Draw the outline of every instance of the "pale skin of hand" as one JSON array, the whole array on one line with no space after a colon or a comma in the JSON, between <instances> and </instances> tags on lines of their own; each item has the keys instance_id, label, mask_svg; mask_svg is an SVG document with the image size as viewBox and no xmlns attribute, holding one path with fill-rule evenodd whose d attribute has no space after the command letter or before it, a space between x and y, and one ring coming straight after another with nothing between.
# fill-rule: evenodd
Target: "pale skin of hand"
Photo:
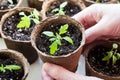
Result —
<instances>
[{"instance_id":1,"label":"pale skin of hand","mask_svg":"<svg viewBox=\"0 0 120 80\"><path fill-rule=\"evenodd\" d=\"M119 9L120 5L118 4L97 4L93 5L85 9L81 12L74 16L73 17L73 18L82 23L85 28L86 39L86 43L89 43L96 39L104 37L104 38L107 37L105 38L110 37L108 38L113 37L120 37L120 15L119 17L120 11L120 7Z\"/></svg>"},{"instance_id":2,"label":"pale skin of hand","mask_svg":"<svg viewBox=\"0 0 120 80\"><path fill-rule=\"evenodd\" d=\"M93 5L85 9L76 15L72 17L74 18L74 19L82 23L85 28L86 39L86 43L89 43L96 39L98 39L104 37L119 37L120 35L120 5L118 4L96 4L94 5ZM77 74L71 72L67 70L60 66L53 64L49 63L45 63L42 68L42 80L103 80L95 77L85 76L84 76Z\"/></svg>"}]
</instances>

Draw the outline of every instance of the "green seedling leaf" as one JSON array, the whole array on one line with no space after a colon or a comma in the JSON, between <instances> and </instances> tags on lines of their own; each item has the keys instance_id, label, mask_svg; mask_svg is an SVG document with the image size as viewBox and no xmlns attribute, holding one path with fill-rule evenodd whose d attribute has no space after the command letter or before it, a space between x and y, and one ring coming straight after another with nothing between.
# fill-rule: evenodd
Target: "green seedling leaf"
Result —
<instances>
[{"instance_id":1,"label":"green seedling leaf","mask_svg":"<svg viewBox=\"0 0 120 80\"><path fill-rule=\"evenodd\" d=\"M33 12L30 12L32 13L28 16L24 14L26 13L22 12L20 12L19 15L24 17L21 17L21 21L18 23L17 28L30 28L31 22L31 20L33 20L35 24L39 24L40 23L39 18L39 13L35 8Z\"/></svg>"},{"instance_id":2,"label":"green seedling leaf","mask_svg":"<svg viewBox=\"0 0 120 80\"><path fill-rule=\"evenodd\" d=\"M117 59L120 59L120 53L116 53L117 57Z\"/></svg>"},{"instance_id":3,"label":"green seedling leaf","mask_svg":"<svg viewBox=\"0 0 120 80\"><path fill-rule=\"evenodd\" d=\"M50 38L49 41L55 41L57 39L55 38Z\"/></svg>"},{"instance_id":4,"label":"green seedling leaf","mask_svg":"<svg viewBox=\"0 0 120 80\"><path fill-rule=\"evenodd\" d=\"M29 28L31 23L30 24L30 20L28 16L23 16L25 17L22 17L20 22L18 23L17 28Z\"/></svg>"},{"instance_id":5,"label":"green seedling leaf","mask_svg":"<svg viewBox=\"0 0 120 80\"><path fill-rule=\"evenodd\" d=\"M67 6L68 2L67 1L63 2L60 6L60 9L62 9Z\"/></svg>"},{"instance_id":6,"label":"green seedling leaf","mask_svg":"<svg viewBox=\"0 0 120 80\"><path fill-rule=\"evenodd\" d=\"M65 15L65 12L63 10L59 10L59 14L55 14L58 15Z\"/></svg>"},{"instance_id":7,"label":"green seedling leaf","mask_svg":"<svg viewBox=\"0 0 120 80\"><path fill-rule=\"evenodd\" d=\"M60 39L58 39L57 38L56 43L61 46L62 45Z\"/></svg>"},{"instance_id":8,"label":"green seedling leaf","mask_svg":"<svg viewBox=\"0 0 120 80\"><path fill-rule=\"evenodd\" d=\"M59 12L59 8L56 8L52 10L52 13Z\"/></svg>"},{"instance_id":9,"label":"green seedling leaf","mask_svg":"<svg viewBox=\"0 0 120 80\"><path fill-rule=\"evenodd\" d=\"M13 0L9 0L7 1L11 4L13 4Z\"/></svg>"},{"instance_id":10,"label":"green seedling leaf","mask_svg":"<svg viewBox=\"0 0 120 80\"><path fill-rule=\"evenodd\" d=\"M35 18L31 19L33 20L35 24L39 24L41 22L37 19L33 19Z\"/></svg>"},{"instance_id":11,"label":"green seedling leaf","mask_svg":"<svg viewBox=\"0 0 120 80\"><path fill-rule=\"evenodd\" d=\"M99 3L100 1L101 0L96 0L96 3Z\"/></svg>"},{"instance_id":12,"label":"green seedling leaf","mask_svg":"<svg viewBox=\"0 0 120 80\"><path fill-rule=\"evenodd\" d=\"M112 58L112 64L114 65L116 63L117 59L117 57L113 55Z\"/></svg>"},{"instance_id":13,"label":"green seedling leaf","mask_svg":"<svg viewBox=\"0 0 120 80\"><path fill-rule=\"evenodd\" d=\"M117 49L118 48L118 44L114 43L113 46L114 49Z\"/></svg>"},{"instance_id":14,"label":"green seedling leaf","mask_svg":"<svg viewBox=\"0 0 120 80\"><path fill-rule=\"evenodd\" d=\"M66 2L68 1L64 2L58 7L60 8L56 8L52 10L52 13L57 13L54 15L65 15L64 9L66 5L67 7L68 2Z\"/></svg>"},{"instance_id":15,"label":"green seedling leaf","mask_svg":"<svg viewBox=\"0 0 120 80\"><path fill-rule=\"evenodd\" d=\"M113 53L111 51L106 53L109 54L103 58L102 57L102 61L108 61L113 55Z\"/></svg>"},{"instance_id":16,"label":"green seedling leaf","mask_svg":"<svg viewBox=\"0 0 120 80\"><path fill-rule=\"evenodd\" d=\"M6 65L4 68L3 64L1 64L0 69L0 71L4 73L5 72L7 71L5 70L20 70L22 68L20 66L14 65Z\"/></svg>"},{"instance_id":17,"label":"green seedling leaf","mask_svg":"<svg viewBox=\"0 0 120 80\"><path fill-rule=\"evenodd\" d=\"M66 24L64 26L63 24L59 30L59 35L56 31L55 36L54 33L50 31L45 31L41 33L51 38L48 40L52 42L53 43L49 46L50 50L50 54L53 55L54 55L57 50L58 50L58 46L61 46L62 45L61 40L63 39L67 41L72 44L73 44L73 40L69 37L68 36L64 37L61 37L61 34L65 34L66 33L69 26L70 25Z\"/></svg>"},{"instance_id":18,"label":"green seedling leaf","mask_svg":"<svg viewBox=\"0 0 120 80\"><path fill-rule=\"evenodd\" d=\"M33 13L35 17L35 18L39 20L39 16L40 16L39 12L35 9L34 9Z\"/></svg>"},{"instance_id":19,"label":"green seedling leaf","mask_svg":"<svg viewBox=\"0 0 120 80\"><path fill-rule=\"evenodd\" d=\"M57 39L62 40L62 38L57 32L56 35Z\"/></svg>"},{"instance_id":20,"label":"green seedling leaf","mask_svg":"<svg viewBox=\"0 0 120 80\"><path fill-rule=\"evenodd\" d=\"M20 70L22 68L20 66L14 65L7 65L3 68L10 70Z\"/></svg>"},{"instance_id":21,"label":"green seedling leaf","mask_svg":"<svg viewBox=\"0 0 120 80\"><path fill-rule=\"evenodd\" d=\"M55 41L49 46L50 50L50 54L52 55L56 53L55 52L58 50L58 46L56 41Z\"/></svg>"},{"instance_id":22,"label":"green seedling leaf","mask_svg":"<svg viewBox=\"0 0 120 80\"><path fill-rule=\"evenodd\" d=\"M55 36L53 32L49 31L45 31L41 33L49 37L54 37Z\"/></svg>"},{"instance_id":23,"label":"green seedling leaf","mask_svg":"<svg viewBox=\"0 0 120 80\"><path fill-rule=\"evenodd\" d=\"M59 31L59 34L65 34L66 33L69 26L70 25L66 24L62 26L61 27Z\"/></svg>"},{"instance_id":24,"label":"green seedling leaf","mask_svg":"<svg viewBox=\"0 0 120 80\"><path fill-rule=\"evenodd\" d=\"M112 49L106 53L109 54L103 58L101 59L104 61L109 61L109 63L112 59L112 64L113 66L116 62L116 61L120 59L120 53L117 52L118 44L114 43L112 46Z\"/></svg>"},{"instance_id":25,"label":"green seedling leaf","mask_svg":"<svg viewBox=\"0 0 120 80\"><path fill-rule=\"evenodd\" d=\"M4 73L6 70L4 68L3 64L1 64L0 69L0 71Z\"/></svg>"},{"instance_id":26,"label":"green seedling leaf","mask_svg":"<svg viewBox=\"0 0 120 80\"><path fill-rule=\"evenodd\" d=\"M69 37L67 36L62 38L67 41L73 45L73 40Z\"/></svg>"},{"instance_id":27,"label":"green seedling leaf","mask_svg":"<svg viewBox=\"0 0 120 80\"><path fill-rule=\"evenodd\" d=\"M19 15L25 16L25 13L24 12L20 12Z\"/></svg>"}]
</instances>

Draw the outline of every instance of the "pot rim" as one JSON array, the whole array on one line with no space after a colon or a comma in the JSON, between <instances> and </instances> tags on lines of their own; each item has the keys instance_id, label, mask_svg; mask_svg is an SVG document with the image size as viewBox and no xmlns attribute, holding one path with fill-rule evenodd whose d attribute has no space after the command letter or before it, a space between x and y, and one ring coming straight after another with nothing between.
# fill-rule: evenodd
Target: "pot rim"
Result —
<instances>
[{"instance_id":1,"label":"pot rim","mask_svg":"<svg viewBox=\"0 0 120 80\"><path fill-rule=\"evenodd\" d=\"M23 54L17 51L9 49L1 49L0 51L0 55L3 54L5 54L10 57L18 61L22 66L24 70L24 77L23 75L22 80L25 80L26 76L27 77L30 70L30 65L27 60L23 55Z\"/></svg>"},{"instance_id":2,"label":"pot rim","mask_svg":"<svg viewBox=\"0 0 120 80\"><path fill-rule=\"evenodd\" d=\"M113 79L115 78L116 79L120 79L120 76L112 76L101 73L103 72L98 72L94 69L92 67L89 62L87 56L88 58L89 51L96 46L101 44L104 43L107 43L105 42L110 43L115 43L117 42L113 42L106 40L96 40L86 46L86 48L83 53L85 54L85 60L87 65L91 71L92 72L93 72L98 75L101 75L103 77L109 77ZM119 44L120 46L120 43L116 43ZM103 44L104 45L106 44Z\"/></svg>"},{"instance_id":3,"label":"pot rim","mask_svg":"<svg viewBox=\"0 0 120 80\"><path fill-rule=\"evenodd\" d=\"M83 28L83 25L80 23L76 21L73 18L70 18L69 16L66 16L66 15L56 15L56 16L52 16L52 17L50 17L42 21L40 25L37 25L33 31L31 35L31 43L32 43L32 45L37 50L38 53L41 53L43 55L48 57L52 57L52 58L60 58L60 57L66 57L69 56L75 53L85 44L85 33L84 33L84 28ZM81 43L78 48L74 51L66 55L61 55L61 56L52 56L52 55L48 55L48 54L43 53L42 51L39 50L36 45L36 42L34 42L34 39L35 39L35 41L36 41L36 38L34 37L34 33L36 33L36 31L40 27L41 24L43 27L44 23L47 23L48 20L48 22L51 21L53 19L53 20L58 19L62 17L62 18L66 18L72 21L71 22L75 23L74 22L77 23L76 25L80 25L78 26L82 34L82 40L81 40ZM79 26L80 26L80 27Z\"/></svg>"},{"instance_id":4,"label":"pot rim","mask_svg":"<svg viewBox=\"0 0 120 80\"><path fill-rule=\"evenodd\" d=\"M49 9L52 3L56 1L60 1L62 0L44 0L43 3L41 13L43 17L43 19L46 19L47 18L46 13ZM79 0L63 0L63 1L67 1L72 3L76 5L82 10L86 8L86 7L82 0L77 1Z\"/></svg>"},{"instance_id":5,"label":"pot rim","mask_svg":"<svg viewBox=\"0 0 120 80\"><path fill-rule=\"evenodd\" d=\"M4 23L7 18L16 13L21 11L25 11L29 12L34 10L34 8L24 7L19 7L15 9L8 12L2 16L1 20L0 29L1 37L3 37L3 38L11 41L18 42L23 43L21 42L30 43L30 40L26 41L28 40L24 41L20 40L15 40L13 39L9 36L7 36L3 33L2 28Z\"/></svg>"},{"instance_id":6,"label":"pot rim","mask_svg":"<svg viewBox=\"0 0 120 80\"><path fill-rule=\"evenodd\" d=\"M0 10L0 12L5 12L16 9L18 7L19 7L23 0L18 0L18 1L17 5L13 8L10 9Z\"/></svg>"}]
</instances>

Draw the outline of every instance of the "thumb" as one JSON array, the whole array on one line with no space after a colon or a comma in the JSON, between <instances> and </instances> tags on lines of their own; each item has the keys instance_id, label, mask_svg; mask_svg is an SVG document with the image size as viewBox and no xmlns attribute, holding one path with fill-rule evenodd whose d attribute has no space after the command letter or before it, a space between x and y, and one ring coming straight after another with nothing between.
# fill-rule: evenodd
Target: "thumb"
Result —
<instances>
[{"instance_id":1,"label":"thumb","mask_svg":"<svg viewBox=\"0 0 120 80\"><path fill-rule=\"evenodd\" d=\"M44 71L52 78L56 80L80 80L82 79L77 79L79 78L75 76L75 74L67 70L60 66L53 64L49 63L45 63L43 66Z\"/></svg>"},{"instance_id":2,"label":"thumb","mask_svg":"<svg viewBox=\"0 0 120 80\"><path fill-rule=\"evenodd\" d=\"M89 27L91 28L86 29L85 33L86 35L86 43L89 43L100 37L105 35L107 32L106 33L107 29L107 26L110 24L106 24L107 18L103 17L96 25Z\"/></svg>"},{"instance_id":3,"label":"thumb","mask_svg":"<svg viewBox=\"0 0 120 80\"><path fill-rule=\"evenodd\" d=\"M64 68L57 65L52 64L48 63L45 63L43 66L44 71L51 77L56 80L103 80L95 77L89 77L76 74L65 69ZM51 80L50 78L49 80Z\"/></svg>"}]
</instances>

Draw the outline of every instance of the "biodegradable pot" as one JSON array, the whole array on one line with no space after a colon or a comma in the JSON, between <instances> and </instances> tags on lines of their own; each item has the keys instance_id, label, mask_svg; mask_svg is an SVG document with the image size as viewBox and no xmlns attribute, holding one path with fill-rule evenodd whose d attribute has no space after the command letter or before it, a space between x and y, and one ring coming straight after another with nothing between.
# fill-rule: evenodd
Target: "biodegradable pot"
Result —
<instances>
[{"instance_id":1,"label":"biodegradable pot","mask_svg":"<svg viewBox=\"0 0 120 80\"><path fill-rule=\"evenodd\" d=\"M16 6L14 8L10 9L0 10L0 17L1 19L2 15L6 13L6 12L10 12L9 11L17 8L21 5L22 1L23 0L18 0L18 2Z\"/></svg>"},{"instance_id":2,"label":"biodegradable pot","mask_svg":"<svg viewBox=\"0 0 120 80\"><path fill-rule=\"evenodd\" d=\"M61 15L57 16L55 16L48 18L42 22L41 23L40 25L36 26L32 33L31 38L32 45L36 50L43 61L44 62L48 62L60 65L69 70L75 72L77 69L79 59L81 54L82 48L84 44L85 40L84 29L82 25L78 22L71 18L67 16ZM80 40L81 43L78 48L74 51L70 53L69 53L66 55L55 56L49 55L45 53L44 53L37 48L37 46L36 42L39 34L42 30L43 29L44 29L46 25L53 24L57 24L55 23L60 24L72 24L76 26L80 31L82 34L81 33L82 38L81 42Z\"/></svg>"},{"instance_id":3,"label":"biodegradable pot","mask_svg":"<svg viewBox=\"0 0 120 80\"><path fill-rule=\"evenodd\" d=\"M40 11L42 8L43 0L26 0L28 1L28 5L33 8L35 8Z\"/></svg>"},{"instance_id":4,"label":"biodegradable pot","mask_svg":"<svg viewBox=\"0 0 120 80\"><path fill-rule=\"evenodd\" d=\"M87 7L93 4L99 4L97 2L90 0L83 0L84 3L86 7ZM117 3L117 0L111 0L109 1L104 3L105 4L110 4ZM103 3L99 3L102 4L103 4Z\"/></svg>"},{"instance_id":5,"label":"biodegradable pot","mask_svg":"<svg viewBox=\"0 0 120 80\"><path fill-rule=\"evenodd\" d=\"M52 6L59 2L62 3L60 2L65 2L66 1L71 4L79 7L80 11L81 10L85 9L85 6L82 0L77 1L79 0L44 0L43 3L41 12L43 19L47 18L48 17L47 14L46 14L49 9L53 7Z\"/></svg>"},{"instance_id":6,"label":"biodegradable pot","mask_svg":"<svg viewBox=\"0 0 120 80\"><path fill-rule=\"evenodd\" d=\"M18 0L18 1L17 5L13 8L10 9L0 10L0 19L1 21L1 17L7 12L9 12L9 11L17 8L21 5L22 1L23 0ZM1 34L0 36L1 38Z\"/></svg>"},{"instance_id":7,"label":"biodegradable pot","mask_svg":"<svg viewBox=\"0 0 120 80\"><path fill-rule=\"evenodd\" d=\"M13 39L9 36L5 35L3 30L2 29L5 22L9 17L13 15L22 11L24 12L28 12L28 13L34 10L32 9L34 8L19 8L15 9L7 13L2 17L1 22L0 28L2 39L3 37L7 46L7 48L15 50L20 52L24 54L23 55L27 58L29 63L31 64L37 60L38 56L38 55L36 51L32 46L30 40L23 41L21 40L15 40Z\"/></svg>"},{"instance_id":8,"label":"biodegradable pot","mask_svg":"<svg viewBox=\"0 0 120 80\"><path fill-rule=\"evenodd\" d=\"M96 70L93 68L95 66L91 66L90 61L88 59L88 55L90 54L90 50L91 52L94 48L95 50L97 46L101 46L101 45L109 49L113 48L112 47L112 45L113 43L117 43L118 42L113 42L113 40L112 42L108 40L97 40L93 42L86 46L84 51L86 64L86 74L90 76L95 76L101 78L105 80L120 80L120 75L118 76L119 75L115 76L111 76L104 73ZM118 48L117 50L120 52L120 44L118 43L119 47ZM99 60L98 57L97 60ZM102 53L101 52L101 54L102 54ZM97 53L97 55L98 55L98 54ZM91 59L92 59L92 58L91 57ZM105 68L105 65L104 66ZM98 68L98 70L99 70L99 69Z\"/></svg>"},{"instance_id":9,"label":"biodegradable pot","mask_svg":"<svg viewBox=\"0 0 120 80\"><path fill-rule=\"evenodd\" d=\"M13 50L7 49L4 49L0 50L0 55L4 55L16 60L17 61L22 65L24 72L24 74L21 80L26 80L26 79L28 75L30 66L26 58L19 52Z\"/></svg>"}]
</instances>

